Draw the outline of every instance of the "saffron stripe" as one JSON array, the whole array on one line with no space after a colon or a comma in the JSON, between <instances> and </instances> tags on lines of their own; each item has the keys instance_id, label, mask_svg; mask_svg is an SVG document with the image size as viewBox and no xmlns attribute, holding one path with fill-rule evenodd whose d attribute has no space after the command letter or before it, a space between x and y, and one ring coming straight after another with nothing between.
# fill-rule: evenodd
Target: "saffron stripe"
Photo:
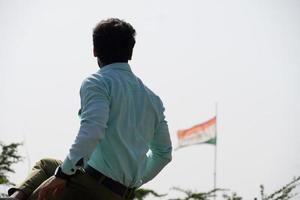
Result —
<instances>
[{"instance_id":1,"label":"saffron stripe","mask_svg":"<svg viewBox=\"0 0 300 200\"><path fill-rule=\"evenodd\" d=\"M179 139L183 139L188 136L195 134L202 134L200 133L205 131L204 130L216 124L216 117L213 118L205 122L194 126L188 129L183 130L179 130L177 133L177 135Z\"/></svg>"}]
</instances>

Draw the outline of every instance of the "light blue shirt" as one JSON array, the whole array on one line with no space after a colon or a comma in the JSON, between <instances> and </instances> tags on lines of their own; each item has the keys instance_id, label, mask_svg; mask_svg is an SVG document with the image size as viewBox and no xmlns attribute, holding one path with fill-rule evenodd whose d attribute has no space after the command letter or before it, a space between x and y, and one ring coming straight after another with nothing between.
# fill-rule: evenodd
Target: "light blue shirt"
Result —
<instances>
[{"instance_id":1,"label":"light blue shirt","mask_svg":"<svg viewBox=\"0 0 300 200\"><path fill-rule=\"evenodd\" d=\"M164 108L161 99L144 85L141 80L134 75L128 63L113 63L102 68L84 80L80 91L81 101L81 108L80 112L81 124L79 132L72 147L62 166L62 171L67 174L74 174L77 169L87 164L109 177L119 182L128 187L138 187L155 177L171 159L172 147L167 123L164 114Z\"/></svg>"}]
</instances>

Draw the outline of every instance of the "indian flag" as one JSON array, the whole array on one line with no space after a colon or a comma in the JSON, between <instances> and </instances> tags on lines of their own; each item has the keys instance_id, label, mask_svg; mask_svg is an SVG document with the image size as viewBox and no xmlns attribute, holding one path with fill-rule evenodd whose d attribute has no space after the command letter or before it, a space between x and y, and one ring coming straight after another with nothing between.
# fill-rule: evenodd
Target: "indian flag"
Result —
<instances>
[{"instance_id":1,"label":"indian flag","mask_svg":"<svg viewBox=\"0 0 300 200\"><path fill-rule=\"evenodd\" d=\"M183 130L179 130L177 133L178 139L178 148L181 147L195 144L204 143L212 144L216 145L216 117L213 118L203 123L194 126L188 129Z\"/></svg>"}]
</instances>

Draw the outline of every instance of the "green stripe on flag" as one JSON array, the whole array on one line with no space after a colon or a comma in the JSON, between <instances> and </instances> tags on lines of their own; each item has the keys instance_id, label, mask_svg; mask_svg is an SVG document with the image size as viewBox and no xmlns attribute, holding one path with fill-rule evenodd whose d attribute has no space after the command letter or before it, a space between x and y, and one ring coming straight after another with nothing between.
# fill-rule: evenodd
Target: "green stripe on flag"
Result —
<instances>
[{"instance_id":1,"label":"green stripe on flag","mask_svg":"<svg viewBox=\"0 0 300 200\"><path fill-rule=\"evenodd\" d=\"M216 136L215 138L213 138L203 143L206 143L216 145L217 141L217 140Z\"/></svg>"}]
</instances>

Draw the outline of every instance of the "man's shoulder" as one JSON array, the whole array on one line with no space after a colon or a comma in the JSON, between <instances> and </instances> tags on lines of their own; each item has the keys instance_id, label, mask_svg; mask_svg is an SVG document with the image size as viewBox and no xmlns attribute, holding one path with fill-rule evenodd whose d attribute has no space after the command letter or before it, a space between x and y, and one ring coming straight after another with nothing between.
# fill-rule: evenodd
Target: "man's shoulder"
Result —
<instances>
[{"instance_id":1,"label":"man's shoulder","mask_svg":"<svg viewBox=\"0 0 300 200\"><path fill-rule=\"evenodd\" d=\"M82 89L91 87L102 88L107 88L108 86L108 84L104 75L98 71L96 72L92 74L91 74L84 79L81 86Z\"/></svg>"},{"instance_id":2,"label":"man's shoulder","mask_svg":"<svg viewBox=\"0 0 300 200\"><path fill-rule=\"evenodd\" d=\"M158 105L161 106L163 106L163 103L159 95L158 96L155 92L145 85L144 86L144 87L146 91L152 100L153 101Z\"/></svg>"},{"instance_id":3,"label":"man's shoulder","mask_svg":"<svg viewBox=\"0 0 300 200\"><path fill-rule=\"evenodd\" d=\"M144 87L147 93L151 96L156 97L154 98L159 98L159 96L152 90L147 86L145 84Z\"/></svg>"}]
</instances>

